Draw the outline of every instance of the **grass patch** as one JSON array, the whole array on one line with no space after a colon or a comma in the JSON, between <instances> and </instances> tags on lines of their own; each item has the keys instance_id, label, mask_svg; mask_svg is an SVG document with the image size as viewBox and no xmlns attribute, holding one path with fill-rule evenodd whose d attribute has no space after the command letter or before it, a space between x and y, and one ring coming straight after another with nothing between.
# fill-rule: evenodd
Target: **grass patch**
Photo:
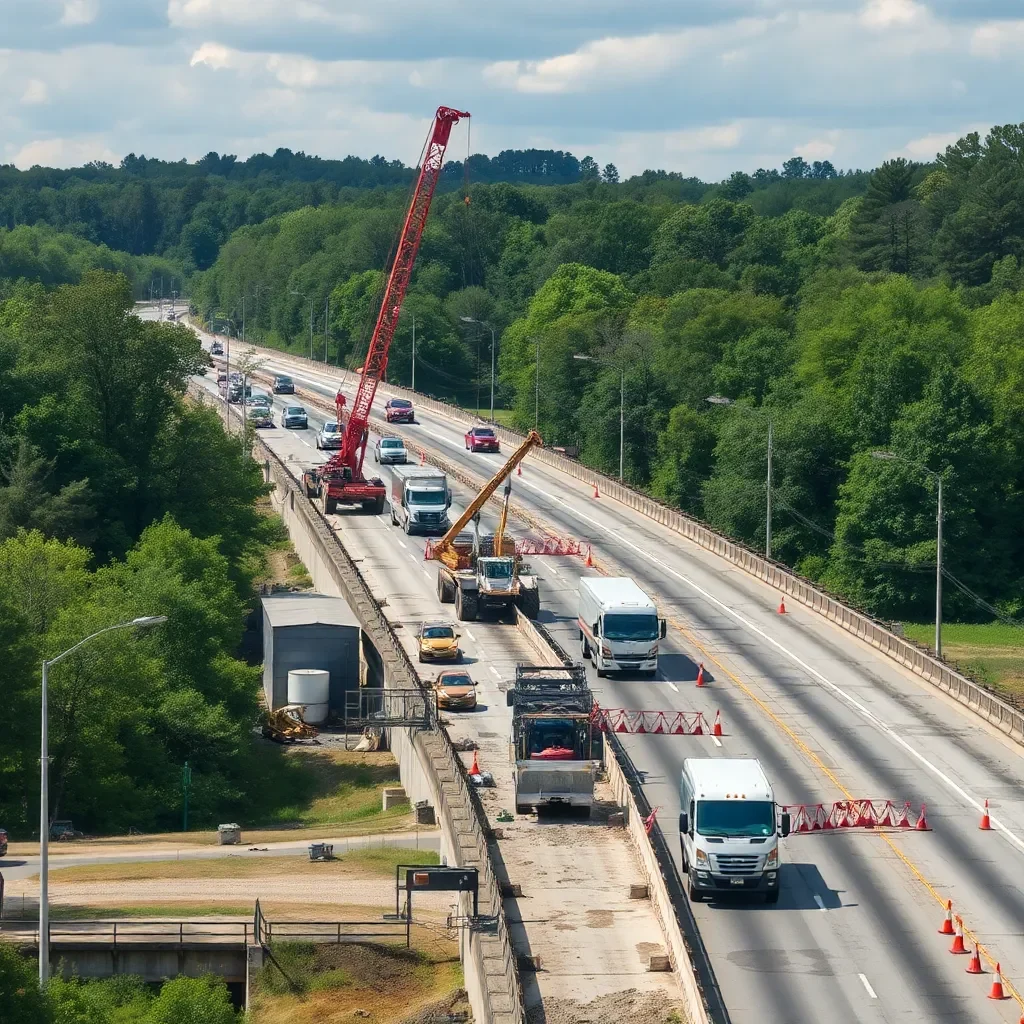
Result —
<instances>
[{"instance_id":1,"label":"grass patch","mask_svg":"<svg viewBox=\"0 0 1024 1024\"><path fill-rule=\"evenodd\" d=\"M998 622L985 624L971 624L949 623L942 626L943 653L945 658L988 685L1012 694L1024 694L1024 629ZM904 624L904 632L907 637L931 649L934 643L934 624Z\"/></svg>"},{"instance_id":2,"label":"grass patch","mask_svg":"<svg viewBox=\"0 0 1024 1024\"><path fill-rule=\"evenodd\" d=\"M216 916L252 918L253 907L249 905L206 903L201 904L179 903L161 903L111 906L103 905L63 905L58 903L51 905L50 919L67 921L105 919L165 918L174 920Z\"/></svg>"},{"instance_id":3,"label":"grass patch","mask_svg":"<svg viewBox=\"0 0 1024 1024\"><path fill-rule=\"evenodd\" d=\"M373 847L336 855L336 859L326 862L310 862L304 855L253 857L240 854L214 858L188 858L180 860L123 862L74 866L66 868L51 865L51 871L59 871L59 883L215 878L246 878L280 876L329 876L360 877L393 875L397 863L438 864L438 855L432 851L419 851L396 847Z\"/></svg>"},{"instance_id":4,"label":"grass patch","mask_svg":"<svg viewBox=\"0 0 1024 1024\"><path fill-rule=\"evenodd\" d=\"M351 1020L354 1014L378 1024L426 1018L430 1010L436 1009L443 1020L454 1010L466 1008L462 973L456 944L452 940L420 939L415 948L370 944L316 945L308 943L274 943L268 963L256 976L252 1004L247 1019L256 1024L330 1024Z\"/></svg>"}]
</instances>

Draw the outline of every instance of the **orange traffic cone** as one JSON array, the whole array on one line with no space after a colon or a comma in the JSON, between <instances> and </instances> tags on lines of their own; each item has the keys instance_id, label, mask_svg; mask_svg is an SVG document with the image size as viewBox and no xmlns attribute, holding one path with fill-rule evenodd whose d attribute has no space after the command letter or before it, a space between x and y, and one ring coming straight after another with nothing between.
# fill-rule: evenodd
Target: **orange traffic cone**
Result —
<instances>
[{"instance_id":1,"label":"orange traffic cone","mask_svg":"<svg viewBox=\"0 0 1024 1024\"><path fill-rule=\"evenodd\" d=\"M916 825L915 828L920 831L926 831L930 830L930 826L927 824L926 817L926 804L921 804L921 812Z\"/></svg>"},{"instance_id":2,"label":"orange traffic cone","mask_svg":"<svg viewBox=\"0 0 1024 1024\"><path fill-rule=\"evenodd\" d=\"M995 970L995 974L988 998L995 1000L1003 1000L1009 998L1004 991L1001 975L1001 965L997 962Z\"/></svg>"},{"instance_id":3,"label":"orange traffic cone","mask_svg":"<svg viewBox=\"0 0 1024 1024\"><path fill-rule=\"evenodd\" d=\"M598 487L597 483L595 481L594 487L593 498L595 499L599 498L599 494Z\"/></svg>"},{"instance_id":4,"label":"orange traffic cone","mask_svg":"<svg viewBox=\"0 0 1024 1024\"><path fill-rule=\"evenodd\" d=\"M949 952L953 954L964 954L968 952L965 946L964 941L962 921L958 915L955 919L956 925L954 939L951 945Z\"/></svg>"},{"instance_id":5,"label":"orange traffic cone","mask_svg":"<svg viewBox=\"0 0 1024 1024\"><path fill-rule=\"evenodd\" d=\"M715 719L713 725L712 736L719 737L723 735L722 727L721 723L720 710L717 710Z\"/></svg>"},{"instance_id":6,"label":"orange traffic cone","mask_svg":"<svg viewBox=\"0 0 1024 1024\"><path fill-rule=\"evenodd\" d=\"M989 802L987 798L984 802L984 809L979 828L981 830L992 830L989 811Z\"/></svg>"},{"instance_id":7,"label":"orange traffic cone","mask_svg":"<svg viewBox=\"0 0 1024 1024\"><path fill-rule=\"evenodd\" d=\"M593 567L593 562L592 557L591 546L588 545L588 550L586 559L585 564L586 567Z\"/></svg>"},{"instance_id":8,"label":"orange traffic cone","mask_svg":"<svg viewBox=\"0 0 1024 1024\"><path fill-rule=\"evenodd\" d=\"M522 474L521 463L517 465L517 476L521 476Z\"/></svg>"},{"instance_id":9,"label":"orange traffic cone","mask_svg":"<svg viewBox=\"0 0 1024 1024\"><path fill-rule=\"evenodd\" d=\"M980 974L984 973L981 963L979 950L977 944L975 944L975 949L973 954L966 969L966 972L972 974Z\"/></svg>"},{"instance_id":10,"label":"orange traffic cone","mask_svg":"<svg viewBox=\"0 0 1024 1024\"><path fill-rule=\"evenodd\" d=\"M784 600L785 599L780 599L780 603L777 610L779 614L786 614L786 610Z\"/></svg>"},{"instance_id":11,"label":"orange traffic cone","mask_svg":"<svg viewBox=\"0 0 1024 1024\"><path fill-rule=\"evenodd\" d=\"M474 750L474 756L472 765L470 771L470 775L479 775L480 771L478 761L478 755L476 750Z\"/></svg>"},{"instance_id":12,"label":"orange traffic cone","mask_svg":"<svg viewBox=\"0 0 1024 1024\"><path fill-rule=\"evenodd\" d=\"M953 935L954 931L952 919L951 906L951 900L947 900L945 915L942 925L938 931L939 934L948 935Z\"/></svg>"},{"instance_id":13,"label":"orange traffic cone","mask_svg":"<svg viewBox=\"0 0 1024 1024\"><path fill-rule=\"evenodd\" d=\"M697 677L696 682L696 687L705 687L704 676L704 667L702 662L699 665Z\"/></svg>"}]
</instances>

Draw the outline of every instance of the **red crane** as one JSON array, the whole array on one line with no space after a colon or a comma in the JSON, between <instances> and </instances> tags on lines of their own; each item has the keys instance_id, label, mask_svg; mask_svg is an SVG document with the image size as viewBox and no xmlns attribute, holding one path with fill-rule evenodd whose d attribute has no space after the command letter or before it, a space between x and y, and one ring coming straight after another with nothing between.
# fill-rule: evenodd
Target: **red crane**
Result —
<instances>
[{"instance_id":1,"label":"red crane","mask_svg":"<svg viewBox=\"0 0 1024 1024\"><path fill-rule=\"evenodd\" d=\"M368 349L356 395L346 423L343 416L344 398L339 391L337 406L338 421L344 430L341 448L323 466L303 474L307 497L322 497L324 513L332 514L339 503L362 505L364 510L378 514L383 511L386 489L381 479L365 480L362 469L369 432L368 419L378 384L386 369L391 342L398 324L401 307L406 293L452 129L461 119L470 117L468 113L442 106L438 108L427 142L415 190L406 216L385 290L382 304Z\"/></svg>"}]
</instances>

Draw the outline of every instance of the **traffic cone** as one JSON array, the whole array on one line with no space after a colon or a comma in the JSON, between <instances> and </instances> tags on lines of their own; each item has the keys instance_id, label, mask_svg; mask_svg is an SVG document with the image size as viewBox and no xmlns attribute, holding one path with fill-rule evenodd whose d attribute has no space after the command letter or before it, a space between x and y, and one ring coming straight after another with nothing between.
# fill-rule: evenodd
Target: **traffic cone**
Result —
<instances>
[{"instance_id":1,"label":"traffic cone","mask_svg":"<svg viewBox=\"0 0 1024 1024\"><path fill-rule=\"evenodd\" d=\"M592 557L591 546L588 545L588 550L585 565L587 568L593 567L593 562Z\"/></svg>"},{"instance_id":2,"label":"traffic cone","mask_svg":"<svg viewBox=\"0 0 1024 1024\"><path fill-rule=\"evenodd\" d=\"M784 600L785 599L780 599L780 603L777 610L779 614L786 614L786 610Z\"/></svg>"},{"instance_id":3,"label":"traffic cone","mask_svg":"<svg viewBox=\"0 0 1024 1024\"><path fill-rule=\"evenodd\" d=\"M916 825L915 829L919 831L926 831L930 830L930 826L927 824L926 817L926 804L921 804L921 812Z\"/></svg>"},{"instance_id":4,"label":"traffic cone","mask_svg":"<svg viewBox=\"0 0 1024 1024\"><path fill-rule=\"evenodd\" d=\"M968 952L964 944L962 921L958 915L955 919L956 923L954 938L950 948L949 952L953 954L964 954Z\"/></svg>"},{"instance_id":5,"label":"traffic cone","mask_svg":"<svg viewBox=\"0 0 1024 1024\"><path fill-rule=\"evenodd\" d=\"M947 900L945 915L942 925L938 931L939 934L948 935L953 935L954 931L952 919L951 906L951 900Z\"/></svg>"},{"instance_id":6,"label":"traffic cone","mask_svg":"<svg viewBox=\"0 0 1024 1024\"><path fill-rule=\"evenodd\" d=\"M593 498L595 499L599 498L599 494L598 487L597 483L595 481L594 487Z\"/></svg>"},{"instance_id":7,"label":"traffic cone","mask_svg":"<svg viewBox=\"0 0 1024 1024\"><path fill-rule=\"evenodd\" d=\"M977 944L975 944L975 948L968 965L966 972L972 974L980 974L984 973L981 963L979 950Z\"/></svg>"},{"instance_id":8,"label":"traffic cone","mask_svg":"<svg viewBox=\"0 0 1024 1024\"><path fill-rule=\"evenodd\" d=\"M713 725L712 735L716 737L723 736L720 713L720 710L717 710L715 719Z\"/></svg>"},{"instance_id":9,"label":"traffic cone","mask_svg":"<svg viewBox=\"0 0 1024 1024\"><path fill-rule=\"evenodd\" d=\"M1009 998L1004 992L1003 983L1001 976L1001 966L997 961L995 970L995 974L988 998L995 1000L1003 1000Z\"/></svg>"},{"instance_id":10,"label":"traffic cone","mask_svg":"<svg viewBox=\"0 0 1024 1024\"><path fill-rule=\"evenodd\" d=\"M699 663L699 667L696 682L696 686L701 688L705 687L704 676L704 668L703 663Z\"/></svg>"},{"instance_id":11,"label":"traffic cone","mask_svg":"<svg viewBox=\"0 0 1024 1024\"><path fill-rule=\"evenodd\" d=\"M470 775L479 775L480 771L478 761L478 755L476 750L474 750L474 756L472 765L470 771Z\"/></svg>"},{"instance_id":12,"label":"traffic cone","mask_svg":"<svg viewBox=\"0 0 1024 1024\"><path fill-rule=\"evenodd\" d=\"M989 811L989 802L987 798L984 802L984 809L979 828L981 830L992 830Z\"/></svg>"},{"instance_id":13,"label":"traffic cone","mask_svg":"<svg viewBox=\"0 0 1024 1024\"><path fill-rule=\"evenodd\" d=\"M517 476L521 476L522 474L521 463L517 465Z\"/></svg>"}]
</instances>

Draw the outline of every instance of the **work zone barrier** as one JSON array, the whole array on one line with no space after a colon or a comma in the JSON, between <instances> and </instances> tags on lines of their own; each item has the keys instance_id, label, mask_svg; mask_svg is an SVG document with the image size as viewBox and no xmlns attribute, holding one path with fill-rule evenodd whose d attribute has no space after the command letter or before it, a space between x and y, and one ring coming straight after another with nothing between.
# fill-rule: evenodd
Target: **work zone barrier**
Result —
<instances>
[{"instance_id":1,"label":"work zone barrier","mask_svg":"<svg viewBox=\"0 0 1024 1024\"><path fill-rule=\"evenodd\" d=\"M591 720L602 732L611 732L623 734L711 735L712 731L702 712L674 712L619 709L608 709L595 707Z\"/></svg>"},{"instance_id":2,"label":"work zone barrier","mask_svg":"<svg viewBox=\"0 0 1024 1024\"><path fill-rule=\"evenodd\" d=\"M855 799L827 804L804 804L783 806L782 810L791 815L791 832L795 834L826 831L881 828L924 831L930 830L926 820L926 808L922 803L919 814L915 814L909 801L899 805L890 800Z\"/></svg>"}]
</instances>

